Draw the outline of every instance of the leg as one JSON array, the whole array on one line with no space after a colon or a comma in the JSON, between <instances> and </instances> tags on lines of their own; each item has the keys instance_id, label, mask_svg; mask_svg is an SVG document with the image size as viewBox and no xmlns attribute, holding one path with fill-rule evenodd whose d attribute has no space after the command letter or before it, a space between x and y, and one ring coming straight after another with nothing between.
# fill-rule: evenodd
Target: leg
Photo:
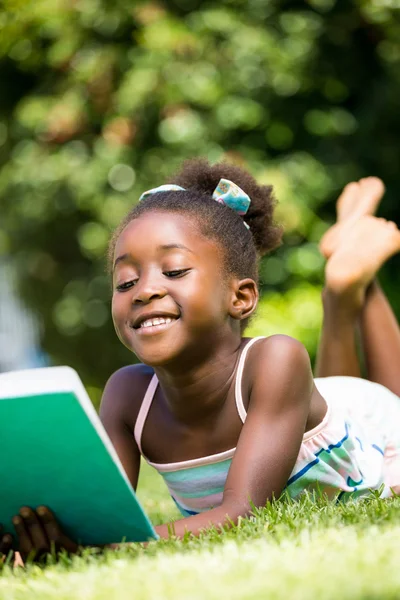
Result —
<instances>
[{"instance_id":1,"label":"leg","mask_svg":"<svg viewBox=\"0 0 400 600\"><path fill-rule=\"evenodd\" d=\"M378 284L375 280L368 289L365 302L360 315L360 329L367 370L368 379L383 385L400 397L400 329L395 316L386 297Z\"/></svg>"},{"instance_id":2,"label":"leg","mask_svg":"<svg viewBox=\"0 0 400 600\"><path fill-rule=\"evenodd\" d=\"M360 301L355 303L349 294L336 293L334 282L331 282L332 268L327 273L327 284L322 296L324 312L323 328L317 356L316 372L318 376L340 375L361 376L356 344L356 334L357 324L360 308ZM348 184L339 197L336 205L337 221L323 237L320 243L320 249L325 258L329 259L338 247L342 239L346 240L346 231L363 216L374 214L384 194L384 184L379 178L369 177Z\"/></svg>"},{"instance_id":3,"label":"leg","mask_svg":"<svg viewBox=\"0 0 400 600\"><path fill-rule=\"evenodd\" d=\"M321 336L318 348L315 370L316 377L325 377L338 375L360 377L361 375L356 345L356 330L358 318L358 310L345 300L347 298L335 293L328 280L322 295L324 313Z\"/></svg>"},{"instance_id":4,"label":"leg","mask_svg":"<svg viewBox=\"0 0 400 600\"><path fill-rule=\"evenodd\" d=\"M324 308L324 319L321 340L317 360L316 372L317 376L343 375L360 376L360 369L357 354L355 338L358 320L363 311L367 288L384 262L394 254L400 251L400 233L395 224L369 216L364 216L353 222L351 227L344 228L336 249L326 265L326 285L323 296ZM370 314L376 318L374 301L363 317L363 325L365 321L370 326L363 333L363 338L367 343L368 361L375 366L380 365L380 377L387 356L380 361L378 357L382 343L378 344L377 328L372 326ZM382 307L382 297L377 309ZM380 333L379 341L383 338L383 333ZM384 323L379 320L379 328ZM374 348L371 354L372 344Z\"/></svg>"}]
</instances>

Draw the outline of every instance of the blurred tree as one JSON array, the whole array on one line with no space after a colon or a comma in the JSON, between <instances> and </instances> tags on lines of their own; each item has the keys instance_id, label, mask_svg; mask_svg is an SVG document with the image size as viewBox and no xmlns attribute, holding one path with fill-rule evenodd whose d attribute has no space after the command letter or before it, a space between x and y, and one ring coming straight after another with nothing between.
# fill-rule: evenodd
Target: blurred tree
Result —
<instances>
[{"instance_id":1,"label":"blurred tree","mask_svg":"<svg viewBox=\"0 0 400 600\"><path fill-rule=\"evenodd\" d=\"M353 0L344 4L333 0L284 1L280 0L221 0L218 4L196 0L143 1L67 0L4 0L0 20L0 193L1 211L0 254L11 257L19 273L21 292L43 322L43 345L56 364L65 363L77 368L95 398L111 371L134 359L116 339L109 314L110 286L103 259L109 234L144 189L163 183L187 156L203 155L214 161L225 157L247 166L262 182L274 183L280 202L278 214L286 229L285 244L262 264L263 299L250 333L281 331L300 337L314 356L321 314L319 295L324 267L316 243L334 217L334 200L344 183L371 173L383 177L389 190L382 211L390 218L400 217L395 196L399 170L400 23L398 3L393 0ZM392 302L400 310L400 291L386 269Z\"/></svg>"}]
</instances>

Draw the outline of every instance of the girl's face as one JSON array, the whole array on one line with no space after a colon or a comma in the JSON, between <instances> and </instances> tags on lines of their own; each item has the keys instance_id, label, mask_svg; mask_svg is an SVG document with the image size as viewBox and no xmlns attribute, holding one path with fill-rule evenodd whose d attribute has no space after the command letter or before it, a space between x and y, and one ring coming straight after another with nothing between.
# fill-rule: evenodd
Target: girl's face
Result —
<instances>
[{"instance_id":1,"label":"girl's face","mask_svg":"<svg viewBox=\"0 0 400 600\"><path fill-rule=\"evenodd\" d=\"M122 232L116 244L114 257L112 315L117 335L125 346L135 353L142 362L152 366L166 365L177 359L182 366L192 357L199 357L225 335L232 335L232 318L229 313L229 306L232 295L232 289L222 271L222 250L217 243L204 237L190 218L178 214L159 211L146 213L129 223ZM236 328L238 332L240 323L236 320Z\"/></svg>"}]
</instances>

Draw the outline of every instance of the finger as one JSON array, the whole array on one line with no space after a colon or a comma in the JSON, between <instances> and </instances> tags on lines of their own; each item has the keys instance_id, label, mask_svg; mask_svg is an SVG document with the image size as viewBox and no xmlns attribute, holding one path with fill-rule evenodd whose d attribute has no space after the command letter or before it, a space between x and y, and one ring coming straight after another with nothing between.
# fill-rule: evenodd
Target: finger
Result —
<instances>
[{"instance_id":1,"label":"finger","mask_svg":"<svg viewBox=\"0 0 400 600\"><path fill-rule=\"evenodd\" d=\"M15 552L14 558L13 565L14 568L19 567L24 567L25 565L25 564L21 555L19 552Z\"/></svg>"},{"instance_id":2,"label":"finger","mask_svg":"<svg viewBox=\"0 0 400 600\"><path fill-rule=\"evenodd\" d=\"M0 539L0 554L7 556L12 549L13 538L12 538L11 534L4 534Z\"/></svg>"},{"instance_id":3,"label":"finger","mask_svg":"<svg viewBox=\"0 0 400 600\"><path fill-rule=\"evenodd\" d=\"M50 544L54 545L56 550L64 549L70 552L75 552L78 548L77 544L68 538L63 532L59 525L55 516L51 510L44 506L39 506L36 511L39 518L45 531Z\"/></svg>"},{"instance_id":4,"label":"finger","mask_svg":"<svg viewBox=\"0 0 400 600\"><path fill-rule=\"evenodd\" d=\"M39 506L36 511L39 519L46 534L49 541L57 544L61 540L62 536L62 532L56 519L52 512L48 508L43 506Z\"/></svg>"},{"instance_id":5,"label":"finger","mask_svg":"<svg viewBox=\"0 0 400 600\"><path fill-rule=\"evenodd\" d=\"M50 545L46 535L46 533L38 517L33 510L29 507L22 507L20 510L20 514L23 518L25 527L28 532L34 548L39 555L50 551Z\"/></svg>"},{"instance_id":6,"label":"finger","mask_svg":"<svg viewBox=\"0 0 400 600\"><path fill-rule=\"evenodd\" d=\"M19 551L23 557L27 557L33 550L33 545L31 539L27 530L25 526L24 519L19 515L15 515L12 520L14 527L16 533L18 538L18 547Z\"/></svg>"}]
</instances>

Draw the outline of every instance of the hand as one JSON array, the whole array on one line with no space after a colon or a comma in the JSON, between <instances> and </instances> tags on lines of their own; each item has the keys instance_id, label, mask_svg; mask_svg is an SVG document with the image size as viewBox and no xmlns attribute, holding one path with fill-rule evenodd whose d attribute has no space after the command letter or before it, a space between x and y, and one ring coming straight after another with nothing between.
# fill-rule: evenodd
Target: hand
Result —
<instances>
[{"instance_id":1,"label":"hand","mask_svg":"<svg viewBox=\"0 0 400 600\"><path fill-rule=\"evenodd\" d=\"M18 541L17 548L25 562L27 558L38 559L49 553L55 552L56 554L62 550L75 554L78 550L78 545L66 536L62 531L53 513L47 507L39 506L35 511L30 508L25 506L20 509L19 514L14 516L12 520L17 535Z\"/></svg>"}]
</instances>

